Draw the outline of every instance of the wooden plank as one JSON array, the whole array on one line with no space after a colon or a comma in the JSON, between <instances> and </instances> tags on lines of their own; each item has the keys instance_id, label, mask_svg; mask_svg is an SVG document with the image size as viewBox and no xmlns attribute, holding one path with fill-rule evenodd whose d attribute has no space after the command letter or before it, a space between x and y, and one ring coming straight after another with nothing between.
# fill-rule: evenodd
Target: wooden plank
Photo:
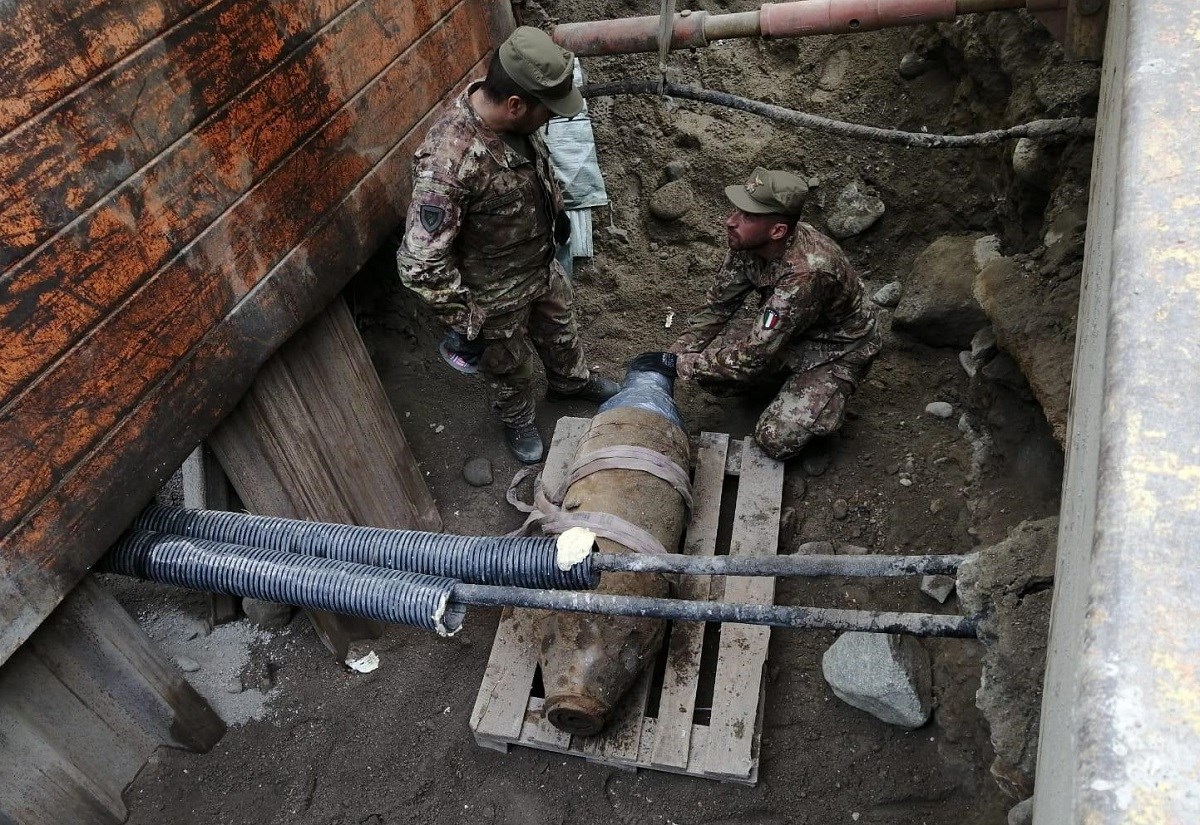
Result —
<instances>
[{"instance_id":1,"label":"wooden plank","mask_svg":"<svg viewBox=\"0 0 1200 825\"><path fill-rule=\"evenodd\" d=\"M1098 62L1103 58L1108 12L1108 0L1068 0L1066 14L1064 48L1069 59Z\"/></svg>"},{"instance_id":2,"label":"wooden plank","mask_svg":"<svg viewBox=\"0 0 1200 825\"><path fill-rule=\"evenodd\" d=\"M224 731L224 724L106 590L86 579L18 652L0 668L0 811L26 823L118 823L127 816L121 794L156 748L162 745L210 748Z\"/></svg>"},{"instance_id":3,"label":"wooden plank","mask_svg":"<svg viewBox=\"0 0 1200 825\"><path fill-rule=\"evenodd\" d=\"M0 179L0 255L1 269L54 235L47 245L11 268L0 280L0 399L9 399L170 262L203 271L230 254L221 250L236 242L252 244L251 264L278 260L270 238L237 238L228 224L270 211L271 186L260 183L267 177L292 188L286 195L292 223L328 209L353 181L343 177L366 166L435 104L448 78L458 76L485 51L479 1L438 0L418 6L419 12L384 0L364 0L322 32L144 166L120 164L126 179L97 205L74 220L92 201L80 188L92 177L80 169L59 184L41 180L29 166L35 148L0 144L0 159L13 158L12 181ZM62 136L47 136L44 162L55 174L71 165L61 158ZM355 121L372 108L381 111L390 135ZM43 202L55 219L22 214ZM447 25L432 26L439 14L453 7L457 12ZM251 287L255 278L240 281L240 273L231 286L234 293ZM411 91L394 77L407 71L416 85ZM50 233L25 240L26 228ZM356 98L368 85L376 91L366 99ZM88 110L105 114L113 107L96 105ZM312 198L313 190L326 189L326 199ZM88 200L69 210L64 201ZM156 81L153 88L179 95ZM396 95L382 105L380 93Z\"/></svg>"},{"instance_id":4,"label":"wooden plank","mask_svg":"<svg viewBox=\"0 0 1200 825\"><path fill-rule=\"evenodd\" d=\"M470 726L478 741L496 738L511 741L519 736L525 717L529 692L537 664L537 646L531 643L536 627L535 611L504 608L483 680L470 720Z\"/></svg>"},{"instance_id":5,"label":"wooden plank","mask_svg":"<svg viewBox=\"0 0 1200 825\"><path fill-rule=\"evenodd\" d=\"M705 766L706 773L722 776L744 776L752 770L754 763L755 722L770 634L770 628L726 623L722 627ZM742 465L729 555L763 555L776 553L782 492L783 464L766 456L751 439L745 439ZM726 577L724 601L767 604L773 603L775 581L770 577Z\"/></svg>"},{"instance_id":6,"label":"wooden plank","mask_svg":"<svg viewBox=\"0 0 1200 825\"><path fill-rule=\"evenodd\" d=\"M6 133L171 27L212 0L43 0L36 3L9 3L0 8L0 135Z\"/></svg>"},{"instance_id":7,"label":"wooden plank","mask_svg":"<svg viewBox=\"0 0 1200 825\"><path fill-rule=\"evenodd\" d=\"M339 298L320 316L289 340L259 373L248 394L208 439L245 505L254 513L295 519L440 532L442 519L396 418L344 301ZM341 662L354 641L379 637L382 624L320 611L306 611L324 644Z\"/></svg>"},{"instance_id":8,"label":"wooden plank","mask_svg":"<svg viewBox=\"0 0 1200 825\"><path fill-rule=\"evenodd\" d=\"M255 513L321 521L439 532L443 524L436 505L401 429L345 302L338 299L320 316L295 335L261 370L253 387L226 421L209 438L244 503Z\"/></svg>"},{"instance_id":9,"label":"wooden plank","mask_svg":"<svg viewBox=\"0 0 1200 825\"><path fill-rule=\"evenodd\" d=\"M642 731L648 703L653 676L652 667L645 670L615 708L602 740L601 756L607 763L636 765L640 750Z\"/></svg>"},{"instance_id":10,"label":"wooden plank","mask_svg":"<svg viewBox=\"0 0 1200 825\"><path fill-rule=\"evenodd\" d=\"M704 622L675 622L672 626L662 693L659 703L655 737L651 762L665 767L685 768L694 712L705 626ZM715 550L730 437L724 434L702 433L699 439L693 481L693 512L685 537L684 552L690 555L713 556ZM680 577L679 599L708 600L710 592L709 576Z\"/></svg>"},{"instance_id":11,"label":"wooden plank","mask_svg":"<svg viewBox=\"0 0 1200 825\"><path fill-rule=\"evenodd\" d=\"M0 223L5 243L0 244L0 270L24 256L64 227L224 105L236 93L252 96L256 79L287 57L299 48L302 54L312 52L313 36L355 0L289 0L278 5L267 0L218 0L91 80L86 85L0 139ZM218 153L209 172L223 179ZM225 119L240 108L235 105L215 120ZM281 137L292 131L291 125L278 129Z\"/></svg>"},{"instance_id":12,"label":"wooden plank","mask_svg":"<svg viewBox=\"0 0 1200 825\"><path fill-rule=\"evenodd\" d=\"M529 703L529 694L537 664L540 641L538 626L543 611L506 608L503 614L471 719L470 726L480 744L497 739L510 741L520 738ZM548 450L542 472L543 484L559 486L565 480L581 439L590 424L590 418L562 417L558 422ZM544 730L539 733L549 745L558 742L558 736Z\"/></svg>"},{"instance_id":13,"label":"wooden plank","mask_svg":"<svg viewBox=\"0 0 1200 825\"><path fill-rule=\"evenodd\" d=\"M212 451L206 444L200 444L187 458L181 468L183 492L183 507L190 509L230 510L228 479ZM208 594L208 618L211 625L215 626L235 620L241 615L240 598L223 594Z\"/></svg>"},{"instance_id":14,"label":"wooden plank","mask_svg":"<svg viewBox=\"0 0 1200 825\"><path fill-rule=\"evenodd\" d=\"M390 145L442 96L435 82L449 66L467 72L476 54L487 51L474 9L463 6L397 61L309 142L201 236L188 251L161 272L0 413L7 425L0 430L0 451L6 451L6 471L17 480L14 491L0 502L0 529L6 529L138 402L148 388L167 376L178 362L271 271L274 265L311 230L312 217L334 208L343 193L369 172L375 147Z\"/></svg>"},{"instance_id":15,"label":"wooden plank","mask_svg":"<svg viewBox=\"0 0 1200 825\"><path fill-rule=\"evenodd\" d=\"M295 330L324 307L405 215L407 193L411 190L411 156L436 113L431 113L380 159L334 209L312 222L311 232L188 353L158 385L50 490L49 494L0 540L0 662L7 658L130 522L168 474L233 406L250 384L255 369ZM485 65L482 60L445 95L448 99ZM95 507L95 490L107 490L104 509Z\"/></svg>"}]
</instances>

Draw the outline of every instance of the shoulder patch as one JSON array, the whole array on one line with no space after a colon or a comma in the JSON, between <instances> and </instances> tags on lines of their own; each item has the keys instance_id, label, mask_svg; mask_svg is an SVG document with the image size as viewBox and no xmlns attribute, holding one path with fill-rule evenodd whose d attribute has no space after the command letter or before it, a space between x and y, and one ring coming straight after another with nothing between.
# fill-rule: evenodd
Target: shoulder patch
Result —
<instances>
[{"instance_id":1,"label":"shoulder patch","mask_svg":"<svg viewBox=\"0 0 1200 825\"><path fill-rule=\"evenodd\" d=\"M445 210L441 207L422 204L419 209L419 217L421 225L425 231L432 234L442 227L445 219Z\"/></svg>"},{"instance_id":2,"label":"shoulder patch","mask_svg":"<svg viewBox=\"0 0 1200 825\"><path fill-rule=\"evenodd\" d=\"M761 318L761 325L762 329L767 331L775 329L779 323L780 317L773 309L768 308L763 311Z\"/></svg>"}]
</instances>

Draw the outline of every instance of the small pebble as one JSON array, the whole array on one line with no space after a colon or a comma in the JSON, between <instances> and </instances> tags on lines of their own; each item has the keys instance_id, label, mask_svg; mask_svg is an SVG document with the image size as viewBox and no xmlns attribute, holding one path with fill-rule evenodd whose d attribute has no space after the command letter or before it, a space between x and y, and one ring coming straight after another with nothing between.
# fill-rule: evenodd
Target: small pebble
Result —
<instances>
[{"instance_id":1,"label":"small pebble","mask_svg":"<svg viewBox=\"0 0 1200 825\"><path fill-rule=\"evenodd\" d=\"M913 482L911 478L903 477L898 480L901 486L907 487L912 486Z\"/></svg>"},{"instance_id":2,"label":"small pebble","mask_svg":"<svg viewBox=\"0 0 1200 825\"><path fill-rule=\"evenodd\" d=\"M200 665L193 659L183 656L176 656L174 660L179 669L186 673L193 673L200 670Z\"/></svg>"},{"instance_id":3,"label":"small pebble","mask_svg":"<svg viewBox=\"0 0 1200 825\"><path fill-rule=\"evenodd\" d=\"M839 498L833 502L832 509L833 517L838 520L843 520L847 517L849 509L847 500Z\"/></svg>"},{"instance_id":4,"label":"small pebble","mask_svg":"<svg viewBox=\"0 0 1200 825\"><path fill-rule=\"evenodd\" d=\"M926 405L925 412L938 418L947 419L953 416L953 406L947 402L941 401L936 401Z\"/></svg>"},{"instance_id":5,"label":"small pebble","mask_svg":"<svg viewBox=\"0 0 1200 825\"><path fill-rule=\"evenodd\" d=\"M920 588L922 592L941 603L945 602L956 587L956 579L949 576L939 575L923 576Z\"/></svg>"},{"instance_id":6,"label":"small pebble","mask_svg":"<svg viewBox=\"0 0 1200 825\"><path fill-rule=\"evenodd\" d=\"M664 170L668 181L674 181L682 179L686 174L688 170L688 165L686 161L678 160L673 160L667 163Z\"/></svg>"},{"instance_id":7,"label":"small pebble","mask_svg":"<svg viewBox=\"0 0 1200 825\"><path fill-rule=\"evenodd\" d=\"M462 469L462 475L467 484L476 487L483 487L492 484L494 479L492 466L490 460L485 457L472 457L465 462Z\"/></svg>"},{"instance_id":8,"label":"small pebble","mask_svg":"<svg viewBox=\"0 0 1200 825\"><path fill-rule=\"evenodd\" d=\"M802 468L807 475L815 477L823 475L827 470L831 462L830 454L822 452L822 453L807 456L802 459Z\"/></svg>"},{"instance_id":9,"label":"small pebble","mask_svg":"<svg viewBox=\"0 0 1200 825\"><path fill-rule=\"evenodd\" d=\"M892 308L898 305L900 301L902 293L902 284L898 281L893 281L880 288L874 295L872 299L874 303L880 306Z\"/></svg>"},{"instance_id":10,"label":"small pebble","mask_svg":"<svg viewBox=\"0 0 1200 825\"><path fill-rule=\"evenodd\" d=\"M933 65L931 61L915 53L908 53L901 60L898 68L898 72L903 79L910 80L915 79L928 71Z\"/></svg>"},{"instance_id":11,"label":"small pebble","mask_svg":"<svg viewBox=\"0 0 1200 825\"><path fill-rule=\"evenodd\" d=\"M959 362L970 379L976 376L978 369L976 362L970 351L963 351L959 352Z\"/></svg>"}]
</instances>

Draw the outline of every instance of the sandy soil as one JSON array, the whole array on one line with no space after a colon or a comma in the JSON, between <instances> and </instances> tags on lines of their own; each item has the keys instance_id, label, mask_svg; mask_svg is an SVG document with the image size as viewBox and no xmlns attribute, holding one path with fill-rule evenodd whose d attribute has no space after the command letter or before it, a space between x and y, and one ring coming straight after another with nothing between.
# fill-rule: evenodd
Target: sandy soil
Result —
<instances>
[{"instance_id":1,"label":"sandy soil","mask_svg":"<svg viewBox=\"0 0 1200 825\"><path fill-rule=\"evenodd\" d=\"M932 723L908 733L837 701L820 676L820 658L834 635L778 631L772 634L760 782L751 788L654 773L630 774L560 756L519 749L504 755L476 747L466 724L490 648L497 614L475 609L461 635L446 641L403 628L391 628L375 647L383 664L370 674L349 673L332 663L303 618L253 644L243 682L268 691L264 717L236 726L209 755L162 751L127 791L132 823L396 823L450 819L491 823L923 823L927 825L1001 825L1010 804L986 772L991 755L986 724L974 705L981 649L971 641L931 641L936 709ZM723 188L757 165L789 167L819 180L807 217L821 227L822 204L857 177L884 199L888 211L877 225L843 244L873 289L895 278L938 235L966 231L996 232L1016 252L1036 245L1027 213L1041 206L1014 192L1000 149L938 154L882 147L776 128L741 114L626 97L592 104L612 209L597 211L596 258L577 270L578 313L590 361L613 376L632 354L668 345L678 328L664 328L668 311L678 319L697 304L722 253ZM889 333L886 350L854 401L845 430L820 447L831 459L822 475L808 476L799 460L788 465L784 501L798 513L786 546L813 539L845 540L883 552L960 552L998 541L1018 522L1055 513L1061 459L1044 420L1015 404L1007 417L1011 437L989 456L957 424L960 413L978 414L955 350L925 347ZM427 313L396 290L386 249L356 281L350 295L377 367L451 531L484 535L519 523L502 493L517 465L507 455L481 385L449 371L433 349L439 333ZM671 58L679 79L858 122L934 131L990 128L1003 122L1007 98L963 94L961 67L946 59L914 81L900 79L896 67L921 34L889 32L773 43L733 43ZM916 581L886 585L827 580L818 584L780 583L779 602L949 611L918 592ZM747 434L764 402L729 402L685 387L679 400L691 429ZM666 225L648 216L647 204L669 161L684 161L696 204L681 220ZM200 616L200 604L165 588L121 586L119 596L141 615L169 609ZM564 21L641 13L618 1L566 0L545 7ZM650 58L590 61L592 80L648 75ZM477 455L491 458L497 481L485 489L468 487L459 475L464 461ZM588 415L586 405L544 405L538 421L547 437L558 415ZM923 412L935 399L953 404L955 416L943 421ZM836 520L830 504L845 498L850 514ZM712 11L751 9L741 0Z\"/></svg>"}]
</instances>

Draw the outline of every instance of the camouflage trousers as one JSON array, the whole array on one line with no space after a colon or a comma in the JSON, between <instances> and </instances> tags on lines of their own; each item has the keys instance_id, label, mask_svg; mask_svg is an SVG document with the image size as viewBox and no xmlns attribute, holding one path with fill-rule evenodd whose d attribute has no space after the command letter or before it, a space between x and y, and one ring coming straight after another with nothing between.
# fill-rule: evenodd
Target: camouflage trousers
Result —
<instances>
[{"instance_id":1,"label":"camouflage trousers","mask_svg":"<svg viewBox=\"0 0 1200 825\"><path fill-rule=\"evenodd\" d=\"M856 365L848 369L848 364L835 362L797 373L774 373L750 384L743 383L700 381L701 386L717 395L742 394L753 395L777 389L773 398L758 419L754 435L756 441L766 454L778 460L784 460L797 456L813 438L835 433L844 423L847 402L868 370L866 365Z\"/></svg>"},{"instance_id":2,"label":"camouflage trousers","mask_svg":"<svg viewBox=\"0 0 1200 825\"><path fill-rule=\"evenodd\" d=\"M548 290L518 310L487 318L479 335L488 341L480 362L480 370L503 422L513 427L534 422L535 405L533 387L535 351L545 367L550 388L555 391L569 394L582 388L589 375L572 307L573 287L557 266L552 266Z\"/></svg>"}]
</instances>

